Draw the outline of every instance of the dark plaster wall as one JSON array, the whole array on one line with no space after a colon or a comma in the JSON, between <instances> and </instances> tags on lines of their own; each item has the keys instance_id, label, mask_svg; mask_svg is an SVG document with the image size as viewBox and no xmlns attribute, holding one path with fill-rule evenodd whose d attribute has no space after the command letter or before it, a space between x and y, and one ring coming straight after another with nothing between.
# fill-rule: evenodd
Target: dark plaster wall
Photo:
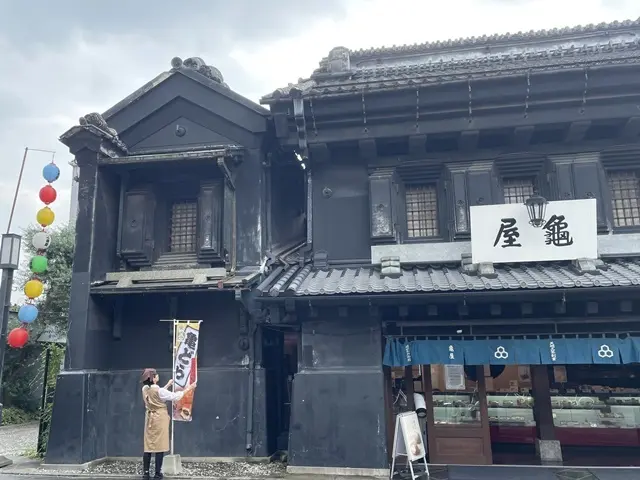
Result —
<instances>
[{"instance_id":1,"label":"dark plaster wall","mask_svg":"<svg viewBox=\"0 0 640 480\"><path fill-rule=\"evenodd\" d=\"M271 169L270 203L271 223L271 248L284 246L296 240L304 238L306 226L305 207L305 173L299 164L275 166Z\"/></svg>"},{"instance_id":2,"label":"dark plaster wall","mask_svg":"<svg viewBox=\"0 0 640 480\"><path fill-rule=\"evenodd\" d=\"M115 246L117 231L117 219L119 199L119 187L117 178L112 174L96 166L96 153L88 149L83 149L75 154L80 168L78 202L78 215L76 221L76 243L71 286L68 339L65 364L67 369L100 368L108 368L108 357L111 321L106 310L90 296L89 291L91 282L104 277L105 272L114 270L116 265Z\"/></svg>"},{"instance_id":3,"label":"dark plaster wall","mask_svg":"<svg viewBox=\"0 0 640 480\"><path fill-rule=\"evenodd\" d=\"M171 368L171 324L160 320L173 318L170 308L171 296L157 293L151 293L143 295L131 295L124 298L121 338L113 341L110 354L110 367L115 370L154 368ZM200 336L198 364L200 368L245 366L249 363L248 352L241 349L239 345L240 325L238 321L238 304L229 292L196 293L176 295L177 303L176 318L187 320L202 320Z\"/></svg>"},{"instance_id":4,"label":"dark plaster wall","mask_svg":"<svg viewBox=\"0 0 640 480\"><path fill-rule=\"evenodd\" d=\"M367 166L363 163L348 162L345 158L338 163L327 163L314 166L313 176L313 246L315 251L325 251L328 255L329 262L338 261L369 259L370 255L369 224L369 194Z\"/></svg>"},{"instance_id":5,"label":"dark plaster wall","mask_svg":"<svg viewBox=\"0 0 640 480\"><path fill-rule=\"evenodd\" d=\"M289 464L299 466L344 467L365 468L384 468L388 465L385 416L384 381L382 367L381 323L377 317L371 317L366 310L351 310L347 318L339 317L337 309L321 309L318 318L302 320L302 354L299 373L294 377L289 451Z\"/></svg>"},{"instance_id":6,"label":"dark plaster wall","mask_svg":"<svg viewBox=\"0 0 640 480\"><path fill-rule=\"evenodd\" d=\"M89 373L67 372L60 375L56 391L56 404L64 404L65 408L55 408L46 461L52 464L71 464L82 463L107 456L118 457L141 456L143 451L144 408L141 396L140 370ZM199 383L194 402L194 421L189 423L177 423L175 435L175 451L185 457L240 457L248 455L263 457L268 455L266 439L266 413L263 400L265 393L264 370L257 368L254 377L255 402L253 418L252 449L248 452L246 448L247 414L247 400L249 367L210 367L199 369ZM170 370L158 370L163 382L170 376Z\"/></svg>"},{"instance_id":7,"label":"dark plaster wall","mask_svg":"<svg viewBox=\"0 0 640 480\"><path fill-rule=\"evenodd\" d=\"M141 456L144 410L140 393L140 374L143 368L152 367L159 369L162 384L170 378L171 357L170 324L158 321L169 316L169 299L164 294L126 296L123 308L124 315L120 339L92 339L92 345L108 345L108 358L104 371L84 372L67 371L59 376L47 463L79 463L106 456ZM199 384L195 399L194 422L177 424L175 440L176 451L185 456L265 456L270 453L267 448L265 371L259 367L250 375L254 360L250 355L252 350L241 350L239 343L238 305L231 294L219 292L182 295L178 297L177 318L202 320L199 348ZM253 416L248 415L250 382L253 382ZM101 299L100 303L108 304L108 299ZM248 428L252 434L247 438Z\"/></svg>"},{"instance_id":8,"label":"dark plaster wall","mask_svg":"<svg viewBox=\"0 0 640 480\"><path fill-rule=\"evenodd\" d=\"M236 243L237 247L237 260L239 266L259 265L264 254L266 235L266 231L264 227L265 211L264 201L265 195L264 170L262 164L265 155L258 149L251 149L246 152L244 161L238 170L236 180L236 199L237 233Z\"/></svg>"}]
</instances>

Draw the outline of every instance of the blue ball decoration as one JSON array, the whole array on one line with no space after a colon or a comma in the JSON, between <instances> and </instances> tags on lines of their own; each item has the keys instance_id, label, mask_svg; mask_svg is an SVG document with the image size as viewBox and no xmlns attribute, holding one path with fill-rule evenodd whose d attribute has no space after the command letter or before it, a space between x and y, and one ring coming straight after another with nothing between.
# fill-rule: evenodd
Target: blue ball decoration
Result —
<instances>
[{"instance_id":1,"label":"blue ball decoration","mask_svg":"<svg viewBox=\"0 0 640 480\"><path fill-rule=\"evenodd\" d=\"M18 312L18 320L23 323L31 323L35 321L39 313L37 307L31 304L26 304L21 306Z\"/></svg>"},{"instance_id":2,"label":"blue ball decoration","mask_svg":"<svg viewBox=\"0 0 640 480\"><path fill-rule=\"evenodd\" d=\"M50 163L44 167L43 172L43 176L46 181L50 183L55 182L59 178L60 174L60 170L58 166L54 163Z\"/></svg>"}]
</instances>

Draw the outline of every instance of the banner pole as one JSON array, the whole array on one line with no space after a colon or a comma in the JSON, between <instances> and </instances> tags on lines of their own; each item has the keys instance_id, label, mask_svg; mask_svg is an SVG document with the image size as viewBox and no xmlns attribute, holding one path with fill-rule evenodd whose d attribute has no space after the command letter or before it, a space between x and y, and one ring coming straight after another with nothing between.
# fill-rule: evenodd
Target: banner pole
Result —
<instances>
[{"instance_id":1,"label":"banner pole","mask_svg":"<svg viewBox=\"0 0 640 480\"><path fill-rule=\"evenodd\" d=\"M176 342L176 329L177 323L175 319L173 321L173 335L172 340L173 344L172 355L172 380L173 392L177 391L176 390L175 385L175 376ZM175 424L174 415L175 403L176 402L172 401L171 408L171 426L170 449L170 454L174 456L174 436Z\"/></svg>"}]
</instances>

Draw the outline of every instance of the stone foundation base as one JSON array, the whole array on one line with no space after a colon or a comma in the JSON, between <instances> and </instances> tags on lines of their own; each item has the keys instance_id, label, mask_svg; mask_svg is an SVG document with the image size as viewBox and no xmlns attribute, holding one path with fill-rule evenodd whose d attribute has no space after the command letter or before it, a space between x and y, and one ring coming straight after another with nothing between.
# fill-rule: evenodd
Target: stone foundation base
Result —
<instances>
[{"instance_id":1,"label":"stone foundation base","mask_svg":"<svg viewBox=\"0 0 640 480\"><path fill-rule=\"evenodd\" d=\"M542 465L562 465L563 463L562 452L560 442L556 440L544 440L536 439L536 452L537 456L540 460Z\"/></svg>"},{"instance_id":2,"label":"stone foundation base","mask_svg":"<svg viewBox=\"0 0 640 480\"><path fill-rule=\"evenodd\" d=\"M316 467L294 466L287 466L286 470L288 474L297 475L324 475L338 477L350 477L354 476L365 477L389 478L389 469L359 468L337 467Z\"/></svg>"}]
</instances>

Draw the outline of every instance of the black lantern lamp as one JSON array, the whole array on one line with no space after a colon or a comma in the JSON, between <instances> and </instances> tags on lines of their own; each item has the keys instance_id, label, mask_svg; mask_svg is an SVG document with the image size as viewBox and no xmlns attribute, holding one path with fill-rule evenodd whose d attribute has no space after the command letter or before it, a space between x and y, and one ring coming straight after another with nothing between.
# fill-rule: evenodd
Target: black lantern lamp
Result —
<instances>
[{"instance_id":1,"label":"black lantern lamp","mask_svg":"<svg viewBox=\"0 0 640 480\"><path fill-rule=\"evenodd\" d=\"M536 190L525 202L525 203L530 221L528 222L533 226L538 228L543 226L545 222L546 207L548 203L547 199L537 194Z\"/></svg>"}]
</instances>

